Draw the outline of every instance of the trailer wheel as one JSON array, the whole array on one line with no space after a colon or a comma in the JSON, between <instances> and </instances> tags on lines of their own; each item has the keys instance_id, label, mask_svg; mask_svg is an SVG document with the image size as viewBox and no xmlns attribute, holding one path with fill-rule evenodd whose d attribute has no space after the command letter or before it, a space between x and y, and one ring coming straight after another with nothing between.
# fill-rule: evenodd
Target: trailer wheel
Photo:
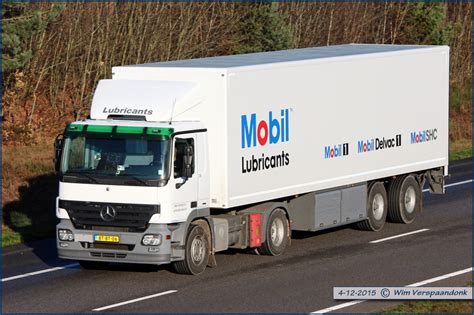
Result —
<instances>
[{"instance_id":1,"label":"trailer wheel","mask_svg":"<svg viewBox=\"0 0 474 315\"><path fill-rule=\"evenodd\" d=\"M283 253L288 243L289 239L289 223L284 210L280 209L275 209L271 214L268 220L266 228L266 240L257 250L259 254L277 256Z\"/></svg>"},{"instance_id":2,"label":"trailer wheel","mask_svg":"<svg viewBox=\"0 0 474 315\"><path fill-rule=\"evenodd\" d=\"M187 237L186 236L185 255L184 260L173 263L175 269L177 273L184 274L188 274L197 275L201 273L205 270L208 263L209 255L209 237L203 228L199 225L191 224Z\"/></svg>"},{"instance_id":3,"label":"trailer wheel","mask_svg":"<svg viewBox=\"0 0 474 315\"><path fill-rule=\"evenodd\" d=\"M102 269L103 269L108 266L108 262L92 261L88 261L80 260L79 263L82 268L87 270Z\"/></svg>"},{"instance_id":4,"label":"trailer wheel","mask_svg":"<svg viewBox=\"0 0 474 315\"><path fill-rule=\"evenodd\" d=\"M409 224L414 221L416 214L421 210L422 204L422 192L421 187L412 174L407 176L399 176L392 181L389 186L389 198L388 219L392 222Z\"/></svg>"},{"instance_id":5,"label":"trailer wheel","mask_svg":"<svg viewBox=\"0 0 474 315\"><path fill-rule=\"evenodd\" d=\"M387 210L388 206L387 195L383 182L375 182L369 186L368 190L367 207L367 220L357 223L358 228L363 230L374 231L378 231L382 229L385 223L387 215Z\"/></svg>"}]
</instances>

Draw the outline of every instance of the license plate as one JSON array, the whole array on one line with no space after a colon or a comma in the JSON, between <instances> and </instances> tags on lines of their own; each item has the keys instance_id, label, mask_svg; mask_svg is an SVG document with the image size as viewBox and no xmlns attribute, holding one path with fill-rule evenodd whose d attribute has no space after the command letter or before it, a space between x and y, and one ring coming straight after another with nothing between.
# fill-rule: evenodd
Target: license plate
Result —
<instances>
[{"instance_id":1,"label":"license plate","mask_svg":"<svg viewBox=\"0 0 474 315\"><path fill-rule=\"evenodd\" d=\"M100 242L115 243L119 243L120 241L120 237L116 235L94 235L94 242Z\"/></svg>"}]
</instances>

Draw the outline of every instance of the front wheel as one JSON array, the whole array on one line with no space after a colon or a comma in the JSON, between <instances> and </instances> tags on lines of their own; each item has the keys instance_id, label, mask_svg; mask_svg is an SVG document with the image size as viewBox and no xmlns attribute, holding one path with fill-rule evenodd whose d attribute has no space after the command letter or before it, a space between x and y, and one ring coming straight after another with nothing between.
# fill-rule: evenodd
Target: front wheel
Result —
<instances>
[{"instance_id":1,"label":"front wheel","mask_svg":"<svg viewBox=\"0 0 474 315\"><path fill-rule=\"evenodd\" d=\"M289 225L287 217L285 212L281 209L275 209L271 214L268 221L266 228L266 239L262 246L257 248L258 254L277 256L283 253L289 241Z\"/></svg>"},{"instance_id":2,"label":"front wheel","mask_svg":"<svg viewBox=\"0 0 474 315\"><path fill-rule=\"evenodd\" d=\"M190 227L186 240L185 251L185 255L184 260L173 263L173 265L177 273L184 274L188 274L197 275L205 271L209 258L209 236L201 226L192 224Z\"/></svg>"}]
</instances>

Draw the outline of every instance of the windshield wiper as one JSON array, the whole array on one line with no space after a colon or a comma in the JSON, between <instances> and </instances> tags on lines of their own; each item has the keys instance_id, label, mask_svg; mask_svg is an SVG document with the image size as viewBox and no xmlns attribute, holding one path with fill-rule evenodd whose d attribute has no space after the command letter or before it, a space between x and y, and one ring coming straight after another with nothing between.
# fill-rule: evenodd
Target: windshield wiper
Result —
<instances>
[{"instance_id":1,"label":"windshield wiper","mask_svg":"<svg viewBox=\"0 0 474 315\"><path fill-rule=\"evenodd\" d=\"M135 181L140 183L144 186L148 186L148 183L145 181L135 176L127 175L124 176L127 178L129 178L135 180Z\"/></svg>"},{"instance_id":2,"label":"windshield wiper","mask_svg":"<svg viewBox=\"0 0 474 315\"><path fill-rule=\"evenodd\" d=\"M85 177L90 180L90 182L94 183L98 183L98 182L95 178L91 176L86 173L78 172L67 172L62 176L71 176L76 177L76 178L81 176Z\"/></svg>"},{"instance_id":3,"label":"windshield wiper","mask_svg":"<svg viewBox=\"0 0 474 315\"><path fill-rule=\"evenodd\" d=\"M104 177L104 180L109 180L109 181L113 179L113 177L120 178L123 180L128 180L126 179L132 180L142 185L143 186L149 186L147 182L148 181L143 180L138 177L131 175L114 176L110 174L112 176L108 177ZM99 181L95 178L87 173L79 172L68 172L62 175L64 176L77 177L75 178L83 177L87 178L91 183L95 183L99 184Z\"/></svg>"}]
</instances>

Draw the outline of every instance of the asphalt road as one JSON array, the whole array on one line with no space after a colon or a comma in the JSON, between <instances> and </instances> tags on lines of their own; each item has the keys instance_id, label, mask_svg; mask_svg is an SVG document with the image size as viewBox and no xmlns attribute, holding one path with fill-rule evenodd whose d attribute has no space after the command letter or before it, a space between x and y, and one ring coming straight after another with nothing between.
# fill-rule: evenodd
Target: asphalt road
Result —
<instances>
[{"instance_id":1,"label":"asphalt road","mask_svg":"<svg viewBox=\"0 0 474 315\"><path fill-rule=\"evenodd\" d=\"M95 309L157 294L155 297L105 309L114 312L313 312L346 302L332 300L332 290L334 286L402 286L472 267L472 208L471 183L448 187L446 195L430 195L425 193L424 210L411 225L387 223L382 231L377 233L360 231L350 226L317 233L294 233L291 245L281 257L258 256L247 251L230 251L217 254L218 267L206 270L201 276L189 276L174 274L171 268L140 265L112 265L106 270L83 270L76 266L3 282L3 312L90 312ZM55 256L54 241L49 240L11 248L3 252L3 279L14 276L70 264L75 262L58 260ZM472 179L470 160L453 164L450 171L451 175L447 182L454 183ZM422 229L430 229L418 233L377 243L371 241ZM457 285L465 287L468 278L463 277Z\"/></svg>"}]
</instances>

